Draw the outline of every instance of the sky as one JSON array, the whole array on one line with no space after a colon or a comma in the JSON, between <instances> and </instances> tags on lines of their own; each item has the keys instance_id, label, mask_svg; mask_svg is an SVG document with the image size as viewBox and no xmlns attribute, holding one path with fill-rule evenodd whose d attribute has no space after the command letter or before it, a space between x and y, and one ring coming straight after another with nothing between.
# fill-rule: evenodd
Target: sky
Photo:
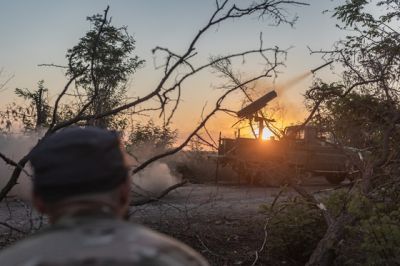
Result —
<instances>
[{"instance_id":1,"label":"sky","mask_svg":"<svg viewBox=\"0 0 400 266\"><path fill-rule=\"evenodd\" d=\"M0 0L0 67L3 71L0 82L13 75L5 90L0 92L0 108L16 99L13 92L16 87L25 88L34 88L39 80L44 79L53 99L64 85L66 81L61 69L57 69L37 66L43 63L66 64L65 54L68 49L74 46L90 27L86 17L103 11L109 4L113 24L117 26L126 25L136 41L136 54L147 62L132 78L128 90L129 96L141 96L152 90L160 77L160 72L155 70L154 62L162 62L162 55L154 56L151 52L152 48L159 46L167 47L177 53L183 52L193 37L201 27L205 25L215 8L215 0L70 0L66 1L42 0ZM343 37L343 33L335 28L336 21L332 18L330 12L323 14L323 10L330 10L344 1L318 0L308 0L309 6L294 6L287 9L289 16L296 15L300 17L293 28L288 25L272 26L270 21L252 17L228 21L214 28L201 39L197 48L198 56L197 63L204 63L211 56L220 55L258 48L260 32L262 32L265 47L278 46L283 49L289 49L285 66L281 68L276 84L285 83L324 63L319 55L311 55L307 47L317 50L331 48L334 42ZM210 108L220 92L214 88L220 83L212 73L206 72L186 84L182 95L183 100L174 122L174 127L183 132L188 132L198 123L203 107ZM308 76L300 82L289 88L279 91L276 102L288 107L292 122L301 119L304 114L302 95L312 81L312 76ZM209 126L214 133L221 130L228 135L232 133L232 120L219 115L210 122ZM250 59L240 70L246 76L260 71L261 66L259 61ZM326 68L317 73L316 77L332 82L336 77L337 68ZM267 92L272 89L272 81L267 81L261 85L261 92ZM235 109L241 101L240 94L231 100ZM240 0L241 5L248 0Z\"/></svg>"}]
</instances>

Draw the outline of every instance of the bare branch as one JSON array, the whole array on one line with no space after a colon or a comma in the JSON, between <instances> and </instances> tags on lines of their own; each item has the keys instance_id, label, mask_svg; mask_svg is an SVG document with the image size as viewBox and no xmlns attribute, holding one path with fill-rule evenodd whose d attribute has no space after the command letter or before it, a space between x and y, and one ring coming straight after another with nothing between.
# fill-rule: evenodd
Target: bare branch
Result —
<instances>
[{"instance_id":1,"label":"bare branch","mask_svg":"<svg viewBox=\"0 0 400 266\"><path fill-rule=\"evenodd\" d=\"M0 92L6 90L5 86L15 77L15 74L10 75L7 79L6 77L6 80L1 83L0 84ZM3 72L3 69L1 69L0 73L0 77Z\"/></svg>"},{"instance_id":2,"label":"bare branch","mask_svg":"<svg viewBox=\"0 0 400 266\"><path fill-rule=\"evenodd\" d=\"M0 225L12 230L22 234L26 234L29 232L25 232L5 222L0 222Z\"/></svg>"},{"instance_id":3,"label":"bare branch","mask_svg":"<svg viewBox=\"0 0 400 266\"><path fill-rule=\"evenodd\" d=\"M156 197L154 197L140 201L134 201L129 205L132 206L139 206L151 203L158 201L164 197L172 191L178 188L183 186L189 182L186 180L185 180L181 182L171 186L166 189L162 192Z\"/></svg>"},{"instance_id":4,"label":"bare branch","mask_svg":"<svg viewBox=\"0 0 400 266\"><path fill-rule=\"evenodd\" d=\"M2 201L16 184L17 184L18 179L23 168L28 161L30 157L30 153L29 153L26 155L17 163L18 167L15 167L13 172L10 178L5 186L1 189L0 194L0 201Z\"/></svg>"},{"instance_id":5,"label":"bare branch","mask_svg":"<svg viewBox=\"0 0 400 266\"><path fill-rule=\"evenodd\" d=\"M24 167L14 161L6 156L2 153L0 151L0 157L5 163L15 167L21 170L22 171L28 176L32 177L32 175L25 170Z\"/></svg>"},{"instance_id":6,"label":"bare branch","mask_svg":"<svg viewBox=\"0 0 400 266\"><path fill-rule=\"evenodd\" d=\"M36 66L43 67L53 67L58 68L67 69L70 67L61 65L51 63L49 64L43 63L45 64L39 64Z\"/></svg>"},{"instance_id":7,"label":"bare branch","mask_svg":"<svg viewBox=\"0 0 400 266\"><path fill-rule=\"evenodd\" d=\"M215 150L218 150L218 146L214 143L212 143L206 140L198 134L196 134L195 137L196 137L204 144L205 144Z\"/></svg>"},{"instance_id":8,"label":"bare branch","mask_svg":"<svg viewBox=\"0 0 400 266\"><path fill-rule=\"evenodd\" d=\"M54 126L56 122L57 118L57 114L59 105L61 99L66 93L69 87L72 83L74 81L85 72L81 72L82 73L79 73L70 78L70 79L66 84L64 88L57 98L54 105L52 118L51 122L49 126L49 130L51 130ZM83 70L85 71L87 69Z\"/></svg>"}]
</instances>

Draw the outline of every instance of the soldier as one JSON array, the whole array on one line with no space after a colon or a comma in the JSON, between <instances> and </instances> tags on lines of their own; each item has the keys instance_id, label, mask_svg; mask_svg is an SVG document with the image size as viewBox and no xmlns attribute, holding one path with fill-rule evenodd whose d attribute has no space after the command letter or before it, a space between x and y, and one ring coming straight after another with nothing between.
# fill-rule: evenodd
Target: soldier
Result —
<instances>
[{"instance_id":1,"label":"soldier","mask_svg":"<svg viewBox=\"0 0 400 266\"><path fill-rule=\"evenodd\" d=\"M204 258L186 245L166 236L141 226L124 221L129 206L130 184L126 159L120 145L119 138L115 132L91 127L66 129L43 140L31 153L31 163L34 169L33 190L33 203L37 210L47 215L51 226L47 229L0 252L0 265L4 266L13 265L45 266L88 265L92 266L103 265L123 266L134 265L163 265L186 266L195 265L204 266L208 265Z\"/></svg>"}]
</instances>

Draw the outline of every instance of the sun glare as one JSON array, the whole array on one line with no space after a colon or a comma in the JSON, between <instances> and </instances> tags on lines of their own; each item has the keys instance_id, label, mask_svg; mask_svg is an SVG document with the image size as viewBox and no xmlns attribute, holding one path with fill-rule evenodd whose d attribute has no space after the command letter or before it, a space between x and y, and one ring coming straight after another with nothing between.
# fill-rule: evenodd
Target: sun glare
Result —
<instances>
[{"instance_id":1,"label":"sun glare","mask_svg":"<svg viewBox=\"0 0 400 266\"><path fill-rule=\"evenodd\" d=\"M240 132L240 136L246 138L254 138L254 136L251 130L251 128L243 128ZM270 140L274 135L268 128L264 128L263 131L262 138L261 138L263 141ZM257 138L258 136L258 128L256 127L254 128L254 132L256 135Z\"/></svg>"},{"instance_id":2,"label":"sun glare","mask_svg":"<svg viewBox=\"0 0 400 266\"><path fill-rule=\"evenodd\" d=\"M265 128L263 129L262 140L268 140L272 137L270 136L274 136L274 135L268 128Z\"/></svg>"}]
</instances>

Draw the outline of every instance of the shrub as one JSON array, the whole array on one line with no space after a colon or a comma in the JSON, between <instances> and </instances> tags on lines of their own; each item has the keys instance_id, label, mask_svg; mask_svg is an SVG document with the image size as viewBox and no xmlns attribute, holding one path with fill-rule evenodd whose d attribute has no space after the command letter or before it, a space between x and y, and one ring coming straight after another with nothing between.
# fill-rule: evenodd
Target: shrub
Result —
<instances>
[{"instance_id":1,"label":"shrub","mask_svg":"<svg viewBox=\"0 0 400 266\"><path fill-rule=\"evenodd\" d=\"M268 233L268 238L266 256L272 259L289 262L294 265L302 265L306 262L319 241L326 231L326 225L322 213L303 199L296 197L277 203L272 210L270 205L261 206L269 218Z\"/></svg>"},{"instance_id":2,"label":"shrub","mask_svg":"<svg viewBox=\"0 0 400 266\"><path fill-rule=\"evenodd\" d=\"M338 190L321 199L333 217L337 217L342 211L346 211L356 218L354 223L347 226L343 238L336 247L336 256L335 265L400 265L400 209L398 187L390 185L381 187L370 194L365 195L359 191L349 194L347 190ZM264 205L263 209L269 218L267 252L266 256L290 262L295 265L301 265L305 263L324 234L327 228L324 219L320 210L311 205L301 198L296 197L278 203L271 211L271 205Z\"/></svg>"}]
</instances>

